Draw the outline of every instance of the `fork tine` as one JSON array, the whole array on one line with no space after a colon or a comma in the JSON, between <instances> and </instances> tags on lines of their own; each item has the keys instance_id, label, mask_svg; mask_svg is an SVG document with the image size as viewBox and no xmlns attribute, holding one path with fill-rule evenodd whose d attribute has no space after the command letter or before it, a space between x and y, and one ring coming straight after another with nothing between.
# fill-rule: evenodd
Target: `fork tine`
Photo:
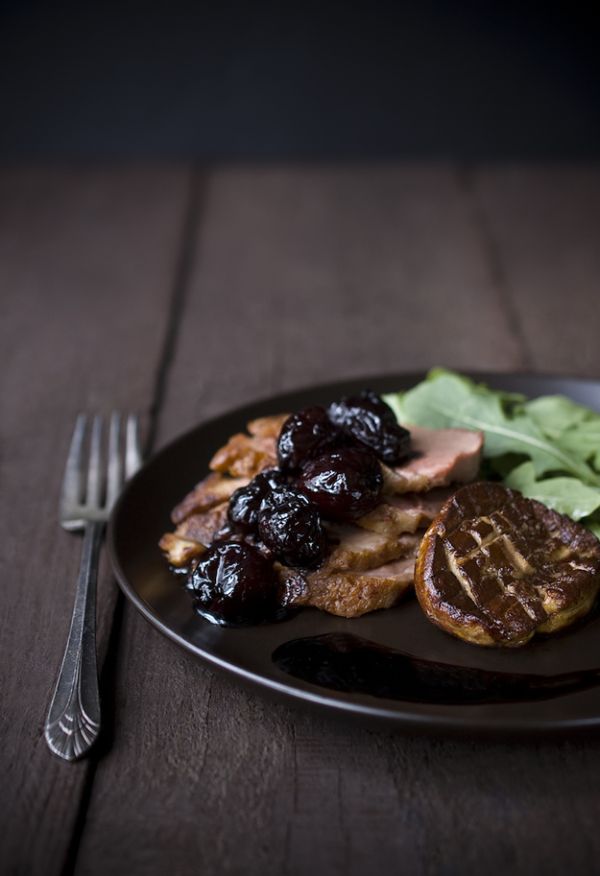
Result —
<instances>
[{"instance_id":1,"label":"fork tine","mask_svg":"<svg viewBox=\"0 0 600 876\"><path fill-rule=\"evenodd\" d=\"M102 420L100 416L96 416L93 421L91 439L88 469L87 488L85 503L87 507L98 507L100 500L102 482L101 473L101 448Z\"/></svg>"},{"instance_id":2,"label":"fork tine","mask_svg":"<svg viewBox=\"0 0 600 876\"><path fill-rule=\"evenodd\" d=\"M64 473L61 496L61 504L71 506L78 505L81 500L82 474L81 467L82 446L86 429L87 419L85 414L79 414L76 420Z\"/></svg>"},{"instance_id":3,"label":"fork tine","mask_svg":"<svg viewBox=\"0 0 600 876\"><path fill-rule=\"evenodd\" d=\"M106 505L108 510L110 510L116 499L120 491L122 483L122 471L121 460L119 451L121 418L118 412L113 411L111 415L109 429L108 465L107 476L107 484Z\"/></svg>"},{"instance_id":4,"label":"fork tine","mask_svg":"<svg viewBox=\"0 0 600 876\"><path fill-rule=\"evenodd\" d=\"M127 419L126 428L126 450L125 469L126 479L130 479L141 466L141 453L139 441L139 421L137 416L133 415L129 415Z\"/></svg>"}]
</instances>

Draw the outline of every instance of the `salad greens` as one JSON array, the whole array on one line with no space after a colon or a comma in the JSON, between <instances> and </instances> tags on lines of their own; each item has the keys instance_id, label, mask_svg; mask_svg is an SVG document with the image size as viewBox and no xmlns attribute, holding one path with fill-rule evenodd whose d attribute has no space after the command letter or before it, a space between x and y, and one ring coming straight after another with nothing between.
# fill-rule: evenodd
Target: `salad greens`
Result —
<instances>
[{"instance_id":1,"label":"salad greens","mask_svg":"<svg viewBox=\"0 0 600 876\"><path fill-rule=\"evenodd\" d=\"M600 414L563 396L546 396L531 400L518 394L493 390L455 372L439 368L431 370L424 381L407 391L383 396L401 423L438 428L457 427L484 431L484 462L486 475L503 480L505 484L585 524L600 538Z\"/></svg>"}]
</instances>

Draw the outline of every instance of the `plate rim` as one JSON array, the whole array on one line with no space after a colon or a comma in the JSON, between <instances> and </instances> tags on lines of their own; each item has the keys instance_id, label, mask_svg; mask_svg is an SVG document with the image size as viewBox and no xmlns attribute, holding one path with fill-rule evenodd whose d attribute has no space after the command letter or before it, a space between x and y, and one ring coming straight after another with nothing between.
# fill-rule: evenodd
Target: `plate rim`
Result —
<instances>
[{"instance_id":1,"label":"plate rim","mask_svg":"<svg viewBox=\"0 0 600 876\"><path fill-rule=\"evenodd\" d=\"M164 456L172 453L198 430L207 428L226 417L243 418L246 411L293 395L328 389L352 383L367 385L371 382L400 380L418 382L426 376L428 369L371 375L364 377L351 375L344 378L294 387L272 394L258 397L199 421L196 425L175 436L150 456L124 487L112 510L107 527L106 544L111 565L121 591L148 622L170 641L209 666L267 693L283 697L288 705L306 705L318 708L326 713L353 718L369 718L401 732L417 731L424 734L481 735L508 738L512 736L551 735L588 731L600 727L600 714L578 717L549 719L503 716L500 725L491 712L466 721L463 716L466 706L457 707L457 714L415 712L417 704L399 700L398 710L385 706L374 697L373 705L349 701L335 695L337 691L325 688L321 693L314 684L315 691L281 682L223 658L192 643L169 626L138 593L127 577L120 563L116 540L119 515L130 491L147 473L148 468ZM535 381L569 381L595 387L600 391L600 380L574 375L514 370L505 371L464 369L456 372L476 380L496 379L504 377Z\"/></svg>"}]
</instances>

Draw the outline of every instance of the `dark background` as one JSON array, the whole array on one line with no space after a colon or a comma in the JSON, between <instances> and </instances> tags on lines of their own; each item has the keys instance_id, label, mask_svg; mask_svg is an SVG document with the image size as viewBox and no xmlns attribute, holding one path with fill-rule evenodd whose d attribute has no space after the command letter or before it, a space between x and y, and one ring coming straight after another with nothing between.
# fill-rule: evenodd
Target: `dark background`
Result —
<instances>
[{"instance_id":1,"label":"dark background","mask_svg":"<svg viewBox=\"0 0 600 876\"><path fill-rule=\"evenodd\" d=\"M464 159L547 158L588 158L600 155L599 28L595 18L579 4L457 2L284 4L245 2L80 2L76 3L10 2L0 6L0 54L1 98L0 159L152 158L303 159L415 157Z\"/></svg>"}]
</instances>

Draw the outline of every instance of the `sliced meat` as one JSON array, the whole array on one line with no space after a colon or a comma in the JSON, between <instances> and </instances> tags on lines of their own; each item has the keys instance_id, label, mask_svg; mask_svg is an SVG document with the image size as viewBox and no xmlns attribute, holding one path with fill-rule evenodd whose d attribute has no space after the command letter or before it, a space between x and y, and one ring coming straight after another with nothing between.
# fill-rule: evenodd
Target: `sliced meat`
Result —
<instances>
[{"instance_id":1,"label":"sliced meat","mask_svg":"<svg viewBox=\"0 0 600 876\"><path fill-rule=\"evenodd\" d=\"M288 417L287 413L252 420L246 425L250 434L238 433L232 436L227 443L216 452L210 463L210 468L214 471L228 474L233 477L246 477L250 479L263 470L277 465L277 439L282 425Z\"/></svg>"},{"instance_id":2,"label":"sliced meat","mask_svg":"<svg viewBox=\"0 0 600 876\"><path fill-rule=\"evenodd\" d=\"M174 532L164 534L159 542L159 546L163 552L169 564L177 568L187 567L191 561L200 556L206 551L206 547L202 544L194 540L181 537Z\"/></svg>"},{"instance_id":3,"label":"sliced meat","mask_svg":"<svg viewBox=\"0 0 600 876\"><path fill-rule=\"evenodd\" d=\"M389 536L361 529L352 525L338 524L332 525L328 524L326 528L331 539L336 542L321 568L322 573L327 574L341 570L356 571L368 570L410 554L415 544L420 542L420 538L411 534Z\"/></svg>"},{"instance_id":4,"label":"sliced meat","mask_svg":"<svg viewBox=\"0 0 600 876\"><path fill-rule=\"evenodd\" d=\"M160 541L159 545L165 554L170 564L177 567L187 566L191 560L201 555L211 543L216 532L225 524L227 517L228 502L226 501L208 510L190 515L178 525L174 533L166 533Z\"/></svg>"},{"instance_id":5,"label":"sliced meat","mask_svg":"<svg viewBox=\"0 0 600 876\"><path fill-rule=\"evenodd\" d=\"M286 604L315 607L338 616L353 618L378 609L388 608L395 604L411 586L413 580L415 559L418 541L415 541L411 555L369 570L359 572L344 570L329 573L321 569L304 576L295 569L283 568L280 572L280 578L284 586Z\"/></svg>"},{"instance_id":6,"label":"sliced meat","mask_svg":"<svg viewBox=\"0 0 600 876\"><path fill-rule=\"evenodd\" d=\"M465 483L475 478L479 469L484 434L462 429L450 429L436 430L413 426L410 431L413 456L406 464L392 468L382 465L384 476L384 492L388 494L401 494L409 492L424 492L436 487L448 486L454 483ZM238 433L216 452L209 465L213 471L233 477L250 479L263 470L277 465L277 453L276 444L280 429L288 415L283 414L259 419L247 423L250 434Z\"/></svg>"},{"instance_id":7,"label":"sliced meat","mask_svg":"<svg viewBox=\"0 0 600 876\"><path fill-rule=\"evenodd\" d=\"M289 413L284 413L255 419L247 423L247 430L251 435L261 437L269 437L277 439L283 424L289 416Z\"/></svg>"},{"instance_id":8,"label":"sliced meat","mask_svg":"<svg viewBox=\"0 0 600 876\"><path fill-rule=\"evenodd\" d=\"M194 540L206 546L210 545L217 531L223 527L227 519L228 502L226 501L206 511L193 514L187 517L175 530L175 534L181 537Z\"/></svg>"},{"instance_id":9,"label":"sliced meat","mask_svg":"<svg viewBox=\"0 0 600 876\"><path fill-rule=\"evenodd\" d=\"M394 495L386 496L383 501L371 512L356 520L356 524L360 527L371 531L391 536L415 532L419 529L427 527L439 512L445 502L453 492L447 488L438 488L426 493L409 493L402 495Z\"/></svg>"},{"instance_id":10,"label":"sliced meat","mask_svg":"<svg viewBox=\"0 0 600 876\"><path fill-rule=\"evenodd\" d=\"M419 552L415 577L416 594L427 617L443 629L464 640L481 645L519 646L525 644L537 632L549 633L561 629L590 611L600 588L600 541L583 526L535 501L498 484L476 483L459 489L447 503L426 532Z\"/></svg>"},{"instance_id":11,"label":"sliced meat","mask_svg":"<svg viewBox=\"0 0 600 876\"><path fill-rule=\"evenodd\" d=\"M483 443L483 433L461 429L429 429L422 427L410 426L413 456L406 464L392 468L382 465L384 476L384 494L401 494L409 492L424 492L436 487L448 486L454 483L465 483L475 479L480 466Z\"/></svg>"},{"instance_id":12,"label":"sliced meat","mask_svg":"<svg viewBox=\"0 0 600 876\"><path fill-rule=\"evenodd\" d=\"M275 438L268 436L250 436L244 433L238 433L230 438L226 445L219 449L211 459L210 468L214 471L228 474L233 477L243 477L250 479L262 470L276 466L277 462Z\"/></svg>"},{"instance_id":13,"label":"sliced meat","mask_svg":"<svg viewBox=\"0 0 600 876\"><path fill-rule=\"evenodd\" d=\"M235 490L248 483L249 478L229 478L217 473L211 473L200 482L172 511L171 516L172 521L177 524L193 513L205 511L229 499Z\"/></svg>"}]
</instances>

